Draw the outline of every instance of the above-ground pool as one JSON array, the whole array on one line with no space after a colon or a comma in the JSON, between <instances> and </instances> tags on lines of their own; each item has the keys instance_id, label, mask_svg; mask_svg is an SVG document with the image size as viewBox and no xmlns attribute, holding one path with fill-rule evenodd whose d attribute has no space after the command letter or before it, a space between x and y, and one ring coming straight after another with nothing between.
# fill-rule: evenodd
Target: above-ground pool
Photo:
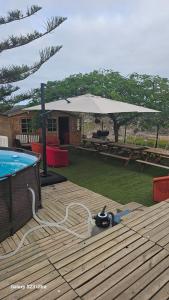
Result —
<instances>
[{"instance_id":1,"label":"above-ground pool","mask_svg":"<svg viewBox=\"0 0 169 300\"><path fill-rule=\"evenodd\" d=\"M20 152L4 150L0 150L0 177L7 176L16 173L16 172L25 168L33 164L37 161L37 157L34 156L29 154Z\"/></svg>"},{"instance_id":2,"label":"above-ground pool","mask_svg":"<svg viewBox=\"0 0 169 300\"><path fill-rule=\"evenodd\" d=\"M31 152L20 149L0 148L0 241L13 234L25 224L32 216L32 201L30 192L28 190L28 186L32 188L35 192L36 198L36 211L41 205L40 181L39 172L39 157L32 153Z\"/></svg>"}]
</instances>

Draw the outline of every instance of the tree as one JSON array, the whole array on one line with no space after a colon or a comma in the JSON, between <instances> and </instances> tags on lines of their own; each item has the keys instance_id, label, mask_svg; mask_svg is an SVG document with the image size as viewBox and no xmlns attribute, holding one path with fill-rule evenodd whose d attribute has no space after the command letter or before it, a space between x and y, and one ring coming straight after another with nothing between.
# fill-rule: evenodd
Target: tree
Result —
<instances>
[{"instance_id":1,"label":"tree","mask_svg":"<svg viewBox=\"0 0 169 300\"><path fill-rule=\"evenodd\" d=\"M142 128L151 129L149 128L156 127L156 136L155 147L157 147L158 143L158 138L160 129L163 128L168 128L169 120L169 80L166 78L162 78L158 76L145 75L140 75L136 73L135 73L130 76L131 78L137 81L138 89L139 91L140 89L140 96L142 97L144 105L149 107L160 111L160 113L155 114L151 114L151 118L149 114L147 114L141 115L141 120Z\"/></svg>"},{"instance_id":2,"label":"tree","mask_svg":"<svg viewBox=\"0 0 169 300\"><path fill-rule=\"evenodd\" d=\"M140 120L140 124L143 126L152 128L152 126L156 126L159 131L160 127L168 126L169 122L169 80L158 76L153 76L145 74L141 75L134 73L126 77L122 76L120 73L109 70L104 70L102 71L95 71L85 74L81 74L72 75L61 81L48 82L46 90L46 98L48 102L64 98L71 97L83 94L88 93L126 102L147 107L161 111L161 113L153 114L139 114L133 113L111 114L110 116L113 121L113 126L115 138L115 141L118 141L119 130L121 126L125 126L131 124L137 120ZM40 96L38 88L34 93L33 100L30 105L35 105L39 103Z\"/></svg>"},{"instance_id":3,"label":"tree","mask_svg":"<svg viewBox=\"0 0 169 300\"><path fill-rule=\"evenodd\" d=\"M20 97L11 98L9 101L5 98L11 95L14 91L18 90L18 87L11 85L11 84L25 79L39 70L42 65L46 62L62 48L62 46L52 46L44 49L40 51L40 57L39 61L30 66L24 64L20 66L14 65L8 67L4 67L0 69L0 101L0 110L2 111L8 107L8 108L13 104L20 100ZM25 45L51 32L67 19L63 17L53 17L47 20L46 24L46 28L44 32L39 32L35 30L34 32L23 35L17 36L12 35L0 43L0 51L1 53L6 50L8 50ZM34 5L27 9L26 13L24 14L19 10L15 10L9 11L6 17L0 17L0 26L16 21L21 21L22 19L30 17L43 8L39 6ZM27 96L30 97L29 93L23 96L23 98Z\"/></svg>"}]
</instances>

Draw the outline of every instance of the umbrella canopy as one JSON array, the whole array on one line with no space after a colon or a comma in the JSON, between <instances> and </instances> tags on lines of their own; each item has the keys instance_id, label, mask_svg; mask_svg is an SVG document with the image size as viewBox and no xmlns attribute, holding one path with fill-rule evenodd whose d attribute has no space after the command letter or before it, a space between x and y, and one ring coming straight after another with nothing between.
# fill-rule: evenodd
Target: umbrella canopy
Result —
<instances>
[{"instance_id":1,"label":"umbrella canopy","mask_svg":"<svg viewBox=\"0 0 169 300\"><path fill-rule=\"evenodd\" d=\"M153 112L157 112L159 111L139 106L134 105L124 102L117 101L105 98L98 96L96 96L89 94L79 96L65 99L66 100L59 100L47 103L46 102L45 109L47 110L58 111L77 112L86 113L103 114L116 113L133 112L142 113ZM23 110L41 110L41 105L37 105L37 106L30 107Z\"/></svg>"}]
</instances>

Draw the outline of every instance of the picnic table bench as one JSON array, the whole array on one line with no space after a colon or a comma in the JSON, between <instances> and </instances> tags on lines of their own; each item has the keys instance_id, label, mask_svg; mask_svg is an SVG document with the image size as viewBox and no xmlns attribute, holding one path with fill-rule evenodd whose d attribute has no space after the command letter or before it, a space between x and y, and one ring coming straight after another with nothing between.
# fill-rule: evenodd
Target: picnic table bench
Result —
<instances>
[{"instance_id":1,"label":"picnic table bench","mask_svg":"<svg viewBox=\"0 0 169 300\"><path fill-rule=\"evenodd\" d=\"M168 169L169 171L169 166L159 164L148 161L140 160L136 160L136 162L141 164L144 165L148 165L161 168L164 169Z\"/></svg>"},{"instance_id":2,"label":"picnic table bench","mask_svg":"<svg viewBox=\"0 0 169 300\"><path fill-rule=\"evenodd\" d=\"M127 165L130 159L131 158L119 155L109 153L105 152L100 152L101 155L114 158L121 159L126 161L125 165Z\"/></svg>"}]
</instances>

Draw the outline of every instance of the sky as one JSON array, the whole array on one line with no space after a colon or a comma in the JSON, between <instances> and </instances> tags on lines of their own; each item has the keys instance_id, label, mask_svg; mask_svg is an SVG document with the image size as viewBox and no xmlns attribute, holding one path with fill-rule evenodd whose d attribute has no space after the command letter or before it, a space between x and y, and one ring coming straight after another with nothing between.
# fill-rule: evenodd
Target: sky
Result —
<instances>
[{"instance_id":1,"label":"sky","mask_svg":"<svg viewBox=\"0 0 169 300\"><path fill-rule=\"evenodd\" d=\"M67 17L67 20L53 32L25 46L3 52L0 56L0 67L5 66L26 64L31 65L39 59L39 51L47 46L63 45L63 48L53 57L47 63L42 66L40 70L26 80L16 83L21 88L19 92L24 92L30 89L39 87L41 82L57 80L61 80L72 74L83 73L101 69L109 69L117 71L126 76L133 72L151 74L169 78L169 0L23 0L0 0L1 4L1 10L0 15L5 16L6 12L12 9L20 9L24 11L33 4L39 5L44 8L35 15L18 22L15 22L0 26L0 40L3 40L12 34L17 35L31 32L35 29L42 32L45 30L45 23L48 18L55 16L60 16Z\"/></svg>"}]
</instances>

